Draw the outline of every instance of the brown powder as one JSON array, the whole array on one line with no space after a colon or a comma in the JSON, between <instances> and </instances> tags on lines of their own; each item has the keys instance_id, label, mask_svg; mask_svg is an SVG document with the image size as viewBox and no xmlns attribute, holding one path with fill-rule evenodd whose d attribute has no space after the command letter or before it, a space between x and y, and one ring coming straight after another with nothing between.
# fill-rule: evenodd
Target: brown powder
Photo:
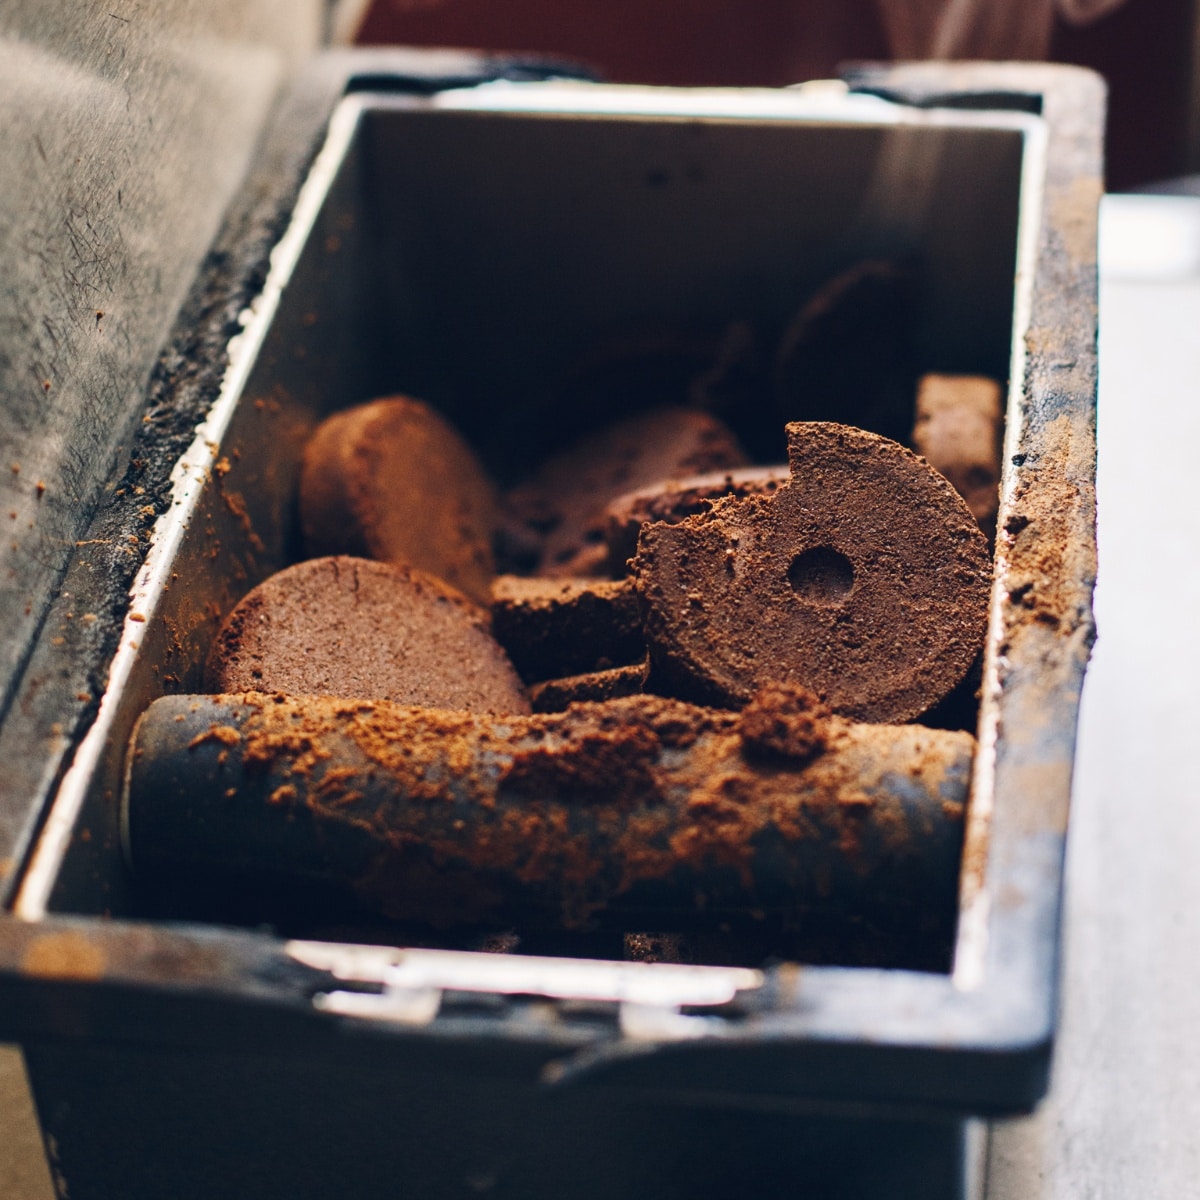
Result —
<instances>
[{"instance_id":1,"label":"brown powder","mask_svg":"<svg viewBox=\"0 0 1200 1200\"><path fill-rule=\"evenodd\" d=\"M751 699L741 714L740 729L743 745L743 754L748 758L779 759L802 763L822 753L826 746L831 712L815 693L794 684L774 683L760 689Z\"/></svg>"},{"instance_id":2,"label":"brown powder","mask_svg":"<svg viewBox=\"0 0 1200 1200\"><path fill-rule=\"evenodd\" d=\"M493 582L491 607L493 633L526 681L536 681L598 671L642 660L646 656L638 597L631 581L559 578L549 579L500 576Z\"/></svg>"},{"instance_id":3,"label":"brown powder","mask_svg":"<svg viewBox=\"0 0 1200 1200\"><path fill-rule=\"evenodd\" d=\"M206 669L208 686L216 692L256 691L378 697L403 703L496 712L528 712L528 699L510 661L489 633L486 614L445 583L411 567L345 557L304 561L272 576L248 594L226 619L211 649Z\"/></svg>"},{"instance_id":4,"label":"brown powder","mask_svg":"<svg viewBox=\"0 0 1200 1200\"><path fill-rule=\"evenodd\" d=\"M548 576L602 575L607 572L608 552L605 540L605 507L620 494L661 481L742 466L748 459L734 435L719 419L706 414L678 406L645 412L616 423L585 438L544 463L535 477L510 493L505 502L514 525L525 528L527 538L540 547L535 573Z\"/></svg>"},{"instance_id":5,"label":"brown powder","mask_svg":"<svg viewBox=\"0 0 1200 1200\"><path fill-rule=\"evenodd\" d=\"M781 903L765 881L788 862L788 895L808 895L817 884L812 860L834 855L823 883L838 903L867 886L877 864L887 863L891 885L926 866L930 847L950 845L947 867L953 877L972 740L963 734L904 727L852 725L823 713L812 697L787 689L758 698L746 738L747 718L649 696L573 706L565 713L502 718L339 699L242 696L212 703L235 706L243 775L239 795L261 778L268 810L285 815L304 810L331 839L337 829L357 830L375 850L353 881L362 899L387 915L444 924L450 920L511 920L516 912L542 911L567 928L585 926L599 913L635 904L648 886L690 909L760 908ZM897 796L897 778L910 779L910 803ZM766 720L766 756L752 729ZM437 869L436 883L421 863Z\"/></svg>"},{"instance_id":6,"label":"brown powder","mask_svg":"<svg viewBox=\"0 0 1200 1200\"><path fill-rule=\"evenodd\" d=\"M545 681L530 687L530 701L534 712L556 712L565 710L570 704L583 701L604 701L639 694L644 688L647 677L647 665L644 661L633 665Z\"/></svg>"},{"instance_id":7,"label":"brown powder","mask_svg":"<svg viewBox=\"0 0 1200 1200\"><path fill-rule=\"evenodd\" d=\"M236 729L226 725L214 725L193 739L189 744L190 749L210 741L215 741L228 746L236 745L241 739L241 735Z\"/></svg>"}]
</instances>

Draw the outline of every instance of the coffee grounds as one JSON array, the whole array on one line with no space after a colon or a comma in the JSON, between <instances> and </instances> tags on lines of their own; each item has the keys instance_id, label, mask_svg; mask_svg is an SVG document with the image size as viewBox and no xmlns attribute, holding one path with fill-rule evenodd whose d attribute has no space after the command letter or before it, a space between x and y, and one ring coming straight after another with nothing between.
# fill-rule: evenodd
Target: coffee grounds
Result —
<instances>
[{"instance_id":1,"label":"coffee grounds","mask_svg":"<svg viewBox=\"0 0 1200 1200\"><path fill-rule=\"evenodd\" d=\"M493 632L527 682L605 670L644 659L645 648L638 597L632 581L501 576L494 581L492 592Z\"/></svg>"},{"instance_id":2,"label":"coffee grounds","mask_svg":"<svg viewBox=\"0 0 1200 1200\"><path fill-rule=\"evenodd\" d=\"M570 704L584 701L597 702L635 695L643 691L647 676L647 663L641 663L542 682L529 687L531 703L534 713L563 712Z\"/></svg>"},{"instance_id":3,"label":"coffee grounds","mask_svg":"<svg viewBox=\"0 0 1200 1200\"><path fill-rule=\"evenodd\" d=\"M654 522L678 523L687 517L707 510L711 501L726 495L740 496L769 494L788 481L787 465L774 466L749 467L698 475L676 480L662 480L643 488L623 494L610 502L605 511L605 537L609 552L611 573L617 577L626 573L628 562L636 553L638 537L643 525Z\"/></svg>"},{"instance_id":4,"label":"coffee grounds","mask_svg":"<svg viewBox=\"0 0 1200 1200\"><path fill-rule=\"evenodd\" d=\"M921 379L917 394L915 420L912 436L914 449L949 480L963 498L986 534L994 538L999 499L1002 451L1002 392L999 384L985 377L929 374Z\"/></svg>"}]
</instances>

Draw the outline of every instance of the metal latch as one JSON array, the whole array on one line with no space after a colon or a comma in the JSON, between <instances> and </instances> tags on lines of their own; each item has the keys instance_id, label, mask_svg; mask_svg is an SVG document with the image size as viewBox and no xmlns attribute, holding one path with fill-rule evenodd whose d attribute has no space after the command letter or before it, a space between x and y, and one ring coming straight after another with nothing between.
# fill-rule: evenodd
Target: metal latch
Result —
<instances>
[{"instance_id":1,"label":"metal latch","mask_svg":"<svg viewBox=\"0 0 1200 1200\"><path fill-rule=\"evenodd\" d=\"M574 959L420 949L406 949L291 940L285 947L291 958L349 983L377 986L379 990L341 989L319 993L313 1000L317 1009L337 1015L414 1025L428 1024L438 1016L446 992L501 996L532 996L558 1000L616 1004L622 1034L649 1040L676 1040L702 1036L722 1021L719 1017L681 1011L727 1005L741 992L762 987L764 974L753 969Z\"/></svg>"}]
</instances>

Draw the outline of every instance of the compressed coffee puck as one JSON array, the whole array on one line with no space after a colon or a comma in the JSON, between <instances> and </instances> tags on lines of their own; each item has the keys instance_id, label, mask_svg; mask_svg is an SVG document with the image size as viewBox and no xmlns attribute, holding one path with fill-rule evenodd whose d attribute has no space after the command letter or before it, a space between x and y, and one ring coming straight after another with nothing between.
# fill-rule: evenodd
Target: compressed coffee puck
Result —
<instances>
[{"instance_id":1,"label":"compressed coffee puck","mask_svg":"<svg viewBox=\"0 0 1200 1200\"><path fill-rule=\"evenodd\" d=\"M930 374L922 377L917 390L915 421L912 437L914 448L957 489L986 533L993 534L998 509L1002 451L1002 390L997 382L986 377Z\"/></svg>"},{"instance_id":2,"label":"compressed coffee puck","mask_svg":"<svg viewBox=\"0 0 1200 1200\"><path fill-rule=\"evenodd\" d=\"M628 560L636 553L638 538L643 525L654 522L678 523L687 517L706 510L711 501L726 495L742 496L769 494L786 482L789 473L786 465L720 471L676 480L661 480L650 486L626 493L612 500L605 510L605 536L610 558L610 567L614 575L625 574Z\"/></svg>"},{"instance_id":3,"label":"compressed coffee puck","mask_svg":"<svg viewBox=\"0 0 1200 1200\"><path fill-rule=\"evenodd\" d=\"M606 574L609 555L605 541L605 509L609 501L622 493L664 480L741 466L748 460L734 434L719 419L701 412L678 407L663 408L626 419L586 438L546 462L533 480L512 491L507 505L514 521L539 535L541 550L535 573L551 576Z\"/></svg>"},{"instance_id":4,"label":"compressed coffee puck","mask_svg":"<svg viewBox=\"0 0 1200 1200\"><path fill-rule=\"evenodd\" d=\"M964 676L982 646L987 616L989 569L987 542L964 502L944 478L900 444L856 428L820 422L788 425L790 480L772 495L716 500L708 511L674 525L656 524L644 528L634 563L652 666L651 688L675 696L737 706L771 681L800 684L822 695L835 712L863 721L890 723L910 721L940 701Z\"/></svg>"},{"instance_id":5,"label":"compressed coffee puck","mask_svg":"<svg viewBox=\"0 0 1200 1200\"><path fill-rule=\"evenodd\" d=\"M530 704L511 662L489 632L486 613L435 577L408 566L347 557L307 560L272 576L243 598L227 618L211 649L206 668L206 686L215 693L269 692L383 699L399 703L489 713L528 713Z\"/></svg>"},{"instance_id":6,"label":"compressed coffee puck","mask_svg":"<svg viewBox=\"0 0 1200 1200\"><path fill-rule=\"evenodd\" d=\"M543 713L564 711L570 704L584 701L601 702L642 693L647 677L647 665L644 661L636 664L541 682L530 687L530 697L533 711Z\"/></svg>"},{"instance_id":7,"label":"compressed coffee puck","mask_svg":"<svg viewBox=\"0 0 1200 1200\"><path fill-rule=\"evenodd\" d=\"M378 400L334 415L319 426L304 451L300 484L300 518L307 551L310 555L351 554L392 562L406 562L441 578L480 603L486 603L493 570L491 538L497 520L498 496L482 465L460 435L426 403L398 395Z\"/></svg>"},{"instance_id":8,"label":"compressed coffee puck","mask_svg":"<svg viewBox=\"0 0 1200 1200\"><path fill-rule=\"evenodd\" d=\"M494 582L492 592L493 633L527 682L601 670L643 659L646 653L638 597L631 580L499 577Z\"/></svg>"}]
</instances>

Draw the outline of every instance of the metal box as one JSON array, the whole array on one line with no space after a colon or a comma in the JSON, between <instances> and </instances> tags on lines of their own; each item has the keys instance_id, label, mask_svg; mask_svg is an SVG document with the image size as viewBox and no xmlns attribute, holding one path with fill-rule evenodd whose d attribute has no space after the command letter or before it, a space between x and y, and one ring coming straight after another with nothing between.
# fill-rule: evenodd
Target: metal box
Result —
<instances>
[{"instance_id":1,"label":"metal box","mask_svg":"<svg viewBox=\"0 0 1200 1200\"><path fill-rule=\"evenodd\" d=\"M680 91L494 77L490 64L455 78L386 53L319 60L267 138L261 165L205 269L179 335L196 365L186 385L160 378L149 413L171 408L170 432L148 431L145 455L164 501L122 616L105 694L90 726L50 763L15 852L26 859L0 927L0 1034L22 1041L61 1193L80 1197L373 1194L539 1196L729 1196L762 1186L802 1187L815 1196L958 1196L970 1188L972 1116L1028 1110L1045 1090L1055 1017L1062 862L1079 692L1093 634L1096 230L1102 95L1096 78L1070 69L1012 67L861 69L842 81L774 91ZM123 750L136 715L159 693L198 689L200 664L220 618L243 593L294 553L293 498L300 447L323 413L388 390L447 397L467 433L544 423L536 385L613 323L736 309L778 317L832 270L880 253L920 259L919 353L931 366L1010 380L998 540L953 967L946 973L776 963L756 970L444 954L242 928L156 908L129 877L121 855L118 806Z\"/></svg>"}]
</instances>

